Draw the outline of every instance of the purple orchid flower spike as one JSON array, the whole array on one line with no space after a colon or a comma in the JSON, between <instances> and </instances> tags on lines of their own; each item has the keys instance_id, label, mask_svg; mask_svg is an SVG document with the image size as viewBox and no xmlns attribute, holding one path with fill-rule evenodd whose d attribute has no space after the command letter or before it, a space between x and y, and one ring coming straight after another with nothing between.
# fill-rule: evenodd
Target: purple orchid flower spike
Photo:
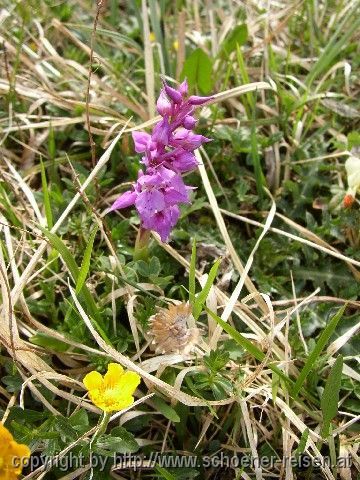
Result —
<instances>
[{"instance_id":1,"label":"purple orchid flower spike","mask_svg":"<svg viewBox=\"0 0 360 480\"><path fill-rule=\"evenodd\" d=\"M168 241L171 231L175 226L180 216L179 205L189 203L189 192L193 187L186 186L180 174L196 170L198 163L193 151L212 139L193 133L196 121L193 115L195 108L208 102L212 97L188 96L188 84L185 79L177 88L172 87L165 82L157 101L157 111L163 117L154 127L151 134L137 131L132 133L136 153L143 153L142 162L146 168L145 173L140 169L138 179L133 185L132 189L122 194L113 204L110 211L135 206L141 221L141 229L157 231L164 243Z\"/></svg>"}]
</instances>

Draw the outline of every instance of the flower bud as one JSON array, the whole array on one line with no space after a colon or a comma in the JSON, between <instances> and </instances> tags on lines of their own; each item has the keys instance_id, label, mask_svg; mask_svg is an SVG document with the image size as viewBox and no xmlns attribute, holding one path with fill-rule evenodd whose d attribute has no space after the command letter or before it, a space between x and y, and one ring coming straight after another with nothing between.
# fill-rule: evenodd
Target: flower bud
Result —
<instances>
[{"instance_id":1,"label":"flower bud","mask_svg":"<svg viewBox=\"0 0 360 480\"><path fill-rule=\"evenodd\" d=\"M190 96L188 100L188 102L190 105L194 105L199 106L204 104L213 98L212 96L203 97L201 96Z\"/></svg>"},{"instance_id":2,"label":"flower bud","mask_svg":"<svg viewBox=\"0 0 360 480\"><path fill-rule=\"evenodd\" d=\"M166 95L164 90L161 90L161 92L157 101L157 109L158 113L162 116L169 115L167 116L171 116L172 106Z\"/></svg>"},{"instance_id":3,"label":"flower bud","mask_svg":"<svg viewBox=\"0 0 360 480\"><path fill-rule=\"evenodd\" d=\"M185 129L189 130L193 129L196 123L196 119L193 117L189 115L188 115L184 118L183 123L183 125Z\"/></svg>"},{"instance_id":4,"label":"flower bud","mask_svg":"<svg viewBox=\"0 0 360 480\"><path fill-rule=\"evenodd\" d=\"M187 95L188 91L188 84L186 79L180 84L179 89L178 89L182 96L185 97Z\"/></svg>"},{"instance_id":5,"label":"flower bud","mask_svg":"<svg viewBox=\"0 0 360 480\"><path fill-rule=\"evenodd\" d=\"M164 88L166 93L174 103L178 104L182 102L182 97L181 93L176 90L165 83L164 84Z\"/></svg>"}]
</instances>

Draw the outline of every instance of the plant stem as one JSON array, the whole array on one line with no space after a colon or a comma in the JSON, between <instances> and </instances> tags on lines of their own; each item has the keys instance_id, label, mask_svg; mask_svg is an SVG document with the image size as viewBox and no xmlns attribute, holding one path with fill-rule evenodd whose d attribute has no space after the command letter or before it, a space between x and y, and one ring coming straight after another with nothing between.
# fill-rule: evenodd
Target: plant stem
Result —
<instances>
[{"instance_id":1,"label":"plant stem","mask_svg":"<svg viewBox=\"0 0 360 480\"><path fill-rule=\"evenodd\" d=\"M90 443L90 450L92 450L92 446L101 435L105 432L109 422L111 416L110 413L104 412L98 424L98 428L94 435L93 436Z\"/></svg>"},{"instance_id":2,"label":"plant stem","mask_svg":"<svg viewBox=\"0 0 360 480\"><path fill-rule=\"evenodd\" d=\"M142 227L140 227L137 234L134 251L134 257L133 255L134 260L147 260L148 256L148 246L150 238L150 230L145 229Z\"/></svg>"}]
</instances>

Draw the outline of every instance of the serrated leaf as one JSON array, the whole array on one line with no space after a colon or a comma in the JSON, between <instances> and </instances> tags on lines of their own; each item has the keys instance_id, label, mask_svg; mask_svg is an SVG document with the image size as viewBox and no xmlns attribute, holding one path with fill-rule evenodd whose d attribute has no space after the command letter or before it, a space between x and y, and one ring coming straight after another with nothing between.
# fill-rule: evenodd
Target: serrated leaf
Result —
<instances>
[{"instance_id":1,"label":"serrated leaf","mask_svg":"<svg viewBox=\"0 0 360 480\"><path fill-rule=\"evenodd\" d=\"M164 415L167 419L175 423L180 422L180 418L174 409L170 406L163 400L159 397L155 396L156 397L153 397L152 401L158 411Z\"/></svg>"},{"instance_id":2,"label":"serrated leaf","mask_svg":"<svg viewBox=\"0 0 360 480\"><path fill-rule=\"evenodd\" d=\"M76 427L87 427L89 424L89 420L87 412L85 409L81 409L68 418L70 425L76 429Z\"/></svg>"},{"instance_id":3,"label":"serrated leaf","mask_svg":"<svg viewBox=\"0 0 360 480\"><path fill-rule=\"evenodd\" d=\"M213 85L212 74L212 62L210 58L201 48L196 48L187 58L184 63L183 69L181 75L182 80L186 77L190 87L198 87L201 92L205 94L209 93L211 90Z\"/></svg>"},{"instance_id":4,"label":"serrated leaf","mask_svg":"<svg viewBox=\"0 0 360 480\"><path fill-rule=\"evenodd\" d=\"M135 437L123 427L115 427L111 432L111 434L101 435L96 442L96 450L104 450L109 452L124 453L130 453L138 451L139 446L135 439Z\"/></svg>"},{"instance_id":5,"label":"serrated leaf","mask_svg":"<svg viewBox=\"0 0 360 480\"><path fill-rule=\"evenodd\" d=\"M71 441L76 439L77 437L77 432L72 426L69 421L69 419L59 416L57 416L55 420L54 425L55 430L59 433L63 441L71 440Z\"/></svg>"},{"instance_id":6,"label":"serrated leaf","mask_svg":"<svg viewBox=\"0 0 360 480\"><path fill-rule=\"evenodd\" d=\"M328 378L325 384L325 387L321 399L321 408L323 415L323 426L321 432L322 437L325 438L329 435L330 424L334 417L337 415L338 411L339 394L341 386L341 380L343 364L343 358L340 354L336 359L336 360L332 367Z\"/></svg>"}]
</instances>

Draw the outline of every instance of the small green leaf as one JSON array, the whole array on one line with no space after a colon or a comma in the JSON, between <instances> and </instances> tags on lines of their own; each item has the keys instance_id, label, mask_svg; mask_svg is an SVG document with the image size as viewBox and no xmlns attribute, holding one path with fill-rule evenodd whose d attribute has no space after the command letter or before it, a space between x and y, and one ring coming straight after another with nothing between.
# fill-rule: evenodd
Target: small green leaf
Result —
<instances>
[{"instance_id":1,"label":"small green leaf","mask_svg":"<svg viewBox=\"0 0 360 480\"><path fill-rule=\"evenodd\" d=\"M299 456L300 455L304 452L309 434L309 428L306 428L302 434L300 440L299 444L295 452L295 456Z\"/></svg>"},{"instance_id":2,"label":"small green leaf","mask_svg":"<svg viewBox=\"0 0 360 480\"><path fill-rule=\"evenodd\" d=\"M158 466L156 466L155 469L161 476L164 480L177 480L175 476L170 473L169 471L162 467Z\"/></svg>"},{"instance_id":3,"label":"small green leaf","mask_svg":"<svg viewBox=\"0 0 360 480\"><path fill-rule=\"evenodd\" d=\"M103 450L120 453L136 452L139 448L139 446L135 439L135 437L123 427L118 426L111 430L111 435L101 435L96 443L96 449Z\"/></svg>"},{"instance_id":4,"label":"small green leaf","mask_svg":"<svg viewBox=\"0 0 360 480\"><path fill-rule=\"evenodd\" d=\"M246 24L242 24L235 27L227 36L223 42L221 52L225 53L227 56L237 49L237 45L241 46L245 44L247 40L248 36L248 30Z\"/></svg>"},{"instance_id":5,"label":"small green leaf","mask_svg":"<svg viewBox=\"0 0 360 480\"><path fill-rule=\"evenodd\" d=\"M150 261L149 264L149 275L156 277L158 276L161 270L161 266L160 261L157 256L153 256Z\"/></svg>"},{"instance_id":6,"label":"small green leaf","mask_svg":"<svg viewBox=\"0 0 360 480\"><path fill-rule=\"evenodd\" d=\"M205 94L209 93L211 90L213 85L212 74L212 62L210 58L201 48L197 48L197 49L193 51L185 61L181 75L182 80L186 77L190 87L198 87L201 92Z\"/></svg>"},{"instance_id":7,"label":"small green leaf","mask_svg":"<svg viewBox=\"0 0 360 480\"><path fill-rule=\"evenodd\" d=\"M126 428L122 427L116 427L111 430L111 435L114 439L115 438L121 442L121 449L117 451L122 453L129 452L135 452L139 450L139 446L133 434L127 431Z\"/></svg>"},{"instance_id":8,"label":"small green leaf","mask_svg":"<svg viewBox=\"0 0 360 480\"><path fill-rule=\"evenodd\" d=\"M325 387L321 399L321 408L323 415L323 425L321 433L322 437L325 438L329 435L330 423L337 414L338 410L339 394L341 386L341 380L343 365L343 358L340 354L336 359L336 360L332 367L328 378L326 382Z\"/></svg>"},{"instance_id":9,"label":"small green leaf","mask_svg":"<svg viewBox=\"0 0 360 480\"><path fill-rule=\"evenodd\" d=\"M329 322L323 331L318 340L314 348L308 357L304 366L293 388L292 395L296 398L301 388L313 366L316 361L321 353L324 347L335 330L336 327L344 312L346 305L344 305L333 317Z\"/></svg>"},{"instance_id":10,"label":"small green leaf","mask_svg":"<svg viewBox=\"0 0 360 480\"><path fill-rule=\"evenodd\" d=\"M93 229L91 233L85 250L78 277L76 284L76 294L79 294L84 284L89 271L91 257L93 246L94 241L98 226L96 225Z\"/></svg>"},{"instance_id":11,"label":"small green leaf","mask_svg":"<svg viewBox=\"0 0 360 480\"><path fill-rule=\"evenodd\" d=\"M180 422L180 418L174 409L170 406L163 400L159 397L156 396L152 398L152 401L158 411L164 415L167 419L175 423Z\"/></svg>"}]
</instances>

